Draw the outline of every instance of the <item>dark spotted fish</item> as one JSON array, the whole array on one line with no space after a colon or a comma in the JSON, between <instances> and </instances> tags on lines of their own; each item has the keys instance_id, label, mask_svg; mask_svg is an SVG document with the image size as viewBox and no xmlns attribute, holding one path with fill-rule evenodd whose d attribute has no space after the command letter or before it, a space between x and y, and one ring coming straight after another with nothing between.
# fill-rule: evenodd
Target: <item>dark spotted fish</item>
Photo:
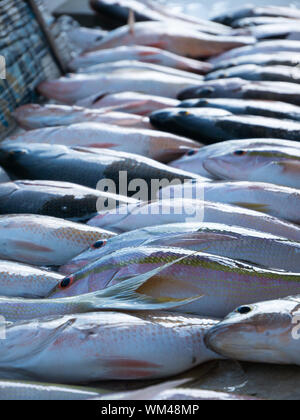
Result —
<instances>
[{"instance_id":1,"label":"dark spotted fish","mask_svg":"<svg viewBox=\"0 0 300 420\"><path fill-rule=\"evenodd\" d=\"M221 79L205 82L201 84L196 88L187 89L180 93L178 98L181 100L197 98L224 98L247 99L282 101L296 105L300 105L300 87L295 83L260 81L249 81L238 78L231 78L227 79Z\"/></svg>"},{"instance_id":2,"label":"dark spotted fish","mask_svg":"<svg viewBox=\"0 0 300 420\"><path fill-rule=\"evenodd\" d=\"M100 200L107 203L113 209L121 204L137 202L136 200L123 196L123 197L74 184L57 181L25 181L18 181L0 184L0 214L33 214L51 216L74 221L87 221L97 213L97 204Z\"/></svg>"},{"instance_id":3,"label":"dark spotted fish","mask_svg":"<svg viewBox=\"0 0 300 420\"><path fill-rule=\"evenodd\" d=\"M267 117L271 118L288 119L300 121L300 107L290 104L282 102L258 100L230 99L216 98L218 99L192 99L184 101L178 106L181 108L215 108L230 112L233 114L242 115L254 115Z\"/></svg>"},{"instance_id":4,"label":"dark spotted fish","mask_svg":"<svg viewBox=\"0 0 300 420\"><path fill-rule=\"evenodd\" d=\"M151 115L151 120L152 124L161 130L165 130L178 134L183 133L190 138L205 144L210 144L227 140L253 138L276 138L294 140L300 140L300 123L293 121L287 121L270 118L248 115L234 115L227 111L221 109L207 108L178 108L176 109L168 109L156 112Z\"/></svg>"},{"instance_id":5,"label":"dark spotted fish","mask_svg":"<svg viewBox=\"0 0 300 420\"><path fill-rule=\"evenodd\" d=\"M209 73L206 77L206 80L210 81L211 80L227 78L241 78L245 80L254 81L275 81L293 83L300 83L300 68L298 67L280 66L282 65L272 66L262 66L254 64L244 64L246 65L236 66L229 68L223 69Z\"/></svg>"}]
</instances>

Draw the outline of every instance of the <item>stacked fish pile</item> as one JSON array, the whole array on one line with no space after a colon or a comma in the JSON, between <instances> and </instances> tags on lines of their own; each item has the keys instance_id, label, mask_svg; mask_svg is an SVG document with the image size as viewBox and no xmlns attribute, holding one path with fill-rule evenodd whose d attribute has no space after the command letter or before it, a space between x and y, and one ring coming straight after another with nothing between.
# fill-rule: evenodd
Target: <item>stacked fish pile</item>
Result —
<instances>
[{"instance_id":1,"label":"stacked fish pile","mask_svg":"<svg viewBox=\"0 0 300 420\"><path fill-rule=\"evenodd\" d=\"M299 365L300 251L300 69L299 10L273 7L246 8L209 22L175 13L146 1L91 0L94 11L111 21L116 29L107 33L92 29L70 30L69 36L85 51L68 64L73 74L41 83L39 93L52 101L51 105L30 104L16 110L15 117L23 131L0 145L0 214L0 314L2 320L0 334L0 398L99 399L241 399L237 396L177 388L182 382L170 382L138 392L103 396L104 392L20 382L24 380L65 384L91 383L101 380L137 380L169 378L207 361L228 358L245 361ZM101 188L105 179L111 181L108 188ZM156 191L152 180L159 182Z\"/></svg>"}]
</instances>

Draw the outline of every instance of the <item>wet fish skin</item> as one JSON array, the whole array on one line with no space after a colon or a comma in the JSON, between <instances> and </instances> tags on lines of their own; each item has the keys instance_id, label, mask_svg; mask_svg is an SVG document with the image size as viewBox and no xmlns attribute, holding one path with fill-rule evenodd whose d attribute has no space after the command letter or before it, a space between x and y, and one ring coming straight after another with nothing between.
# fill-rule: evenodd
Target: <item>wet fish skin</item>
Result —
<instances>
[{"instance_id":1,"label":"wet fish skin","mask_svg":"<svg viewBox=\"0 0 300 420\"><path fill-rule=\"evenodd\" d=\"M252 45L254 42L254 38L245 37L217 36L199 32L196 28L187 24L180 25L175 21L169 21L167 26L165 22L149 22L135 23L134 30L129 26L124 26L111 32L104 38L100 47L91 50L97 50L118 47L122 45L133 45L154 46L171 52L180 55L191 58L203 58L210 57L231 49L247 45Z\"/></svg>"},{"instance_id":2,"label":"wet fish skin","mask_svg":"<svg viewBox=\"0 0 300 420\"><path fill-rule=\"evenodd\" d=\"M87 388L73 387L60 385L46 384L39 383L18 381L0 380L0 401L70 401L87 400L101 397L103 393L99 391Z\"/></svg>"},{"instance_id":3,"label":"wet fish skin","mask_svg":"<svg viewBox=\"0 0 300 420\"><path fill-rule=\"evenodd\" d=\"M288 52L283 51L278 54L274 52L266 53L255 53L248 55L244 55L240 56L230 59L225 60L215 64L214 69L215 71L232 67L250 64L255 64L261 66L284 66L295 67L300 64L300 54L295 52Z\"/></svg>"},{"instance_id":4,"label":"wet fish skin","mask_svg":"<svg viewBox=\"0 0 300 420\"><path fill-rule=\"evenodd\" d=\"M300 191L297 189L279 186L271 184L256 182L244 182L240 181L236 182L225 182L217 181L206 183L186 183L183 185L170 186L165 188L160 191L160 198L176 198L181 199L185 197L195 199L200 198L203 194L206 201L235 205L264 213L300 225L299 209L300 203Z\"/></svg>"},{"instance_id":5,"label":"wet fish skin","mask_svg":"<svg viewBox=\"0 0 300 420\"><path fill-rule=\"evenodd\" d=\"M240 181L265 182L297 189L300 189L299 167L299 150L295 148L290 149L271 146L259 147L255 147L237 150L232 153L231 151L224 151L216 154L207 159L203 164L205 169L219 178Z\"/></svg>"},{"instance_id":6,"label":"wet fish skin","mask_svg":"<svg viewBox=\"0 0 300 420\"><path fill-rule=\"evenodd\" d=\"M263 300L270 300L298 293L300 289L299 278L299 273L289 273L261 268L231 259L201 252L195 255L194 251L179 248L147 247L137 247L124 249L111 254L84 267L78 272L70 276L72 283L70 287L59 287L49 296L55 300L99 291L118 284L135 275L144 274L165 264L174 261L178 262L162 271L139 289L140 293L160 299L184 299L196 296L203 296L196 301L184 304L173 310L180 313L190 313L195 315L222 318L236 307L247 302L254 303Z\"/></svg>"},{"instance_id":7,"label":"wet fish skin","mask_svg":"<svg viewBox=\"0 0 300 420\"><path fill-rule=\"evenodd\" d=\"M300 124L296 121L287 121L270 118L251 115L234 115L227 111L222 109L212 108L176 108L157 111L150 116L151 124L159 130L170 132L177 135L183 135L183 132L189 138L197 141L203 144L210 144L227 140L240 139L252 137L253 138L276 138L293 140L297 141L300 140Z\"/></svg>"},{"instance_id":8,"label":"wet fish skin","mask_svg":"<svg viewBox=\"0 0 300 420\"><path fill-rule=\"evenodd\" d=\"M268 233L295 241L300 241L300 230L299 226L292 224L262 213L226 204L216 203L189 199L177 200L167 199L138 206L132 205L123 207L120 214L113 214L110 212L101 212L87 224L98 227L105 226L106 228L118 233L123 233L152 226L165 225L175 223L184 223L188 222L195 223L219 223L246 228Z\"/></svg>"},{"instance_id":9,"label":"wet fish skin","mask_svg":"<svg viewBox=\"0 0 300 420\"><path fill-rule=\"evenodd\" d=\"M19 134L6 139L4 143L8 145L12 142L28 144L35 143L44 143L52 145L64 145L69 147L78 146L97 148L102 149L109 149L122 152L132 153L167 163L182 155L190 148L199 146L198 144L184 137L177 136L156 130L142 129L144 128L121 127L91 122L75 124L66 126L50 127L38 129Z\"/></svg>"},{"instance_id":10,"label":"wet fish skin","mask_svg":"<svg viewBox=\"0 0 300 420\"><path fill-rule=\"evenodd\" d=\"M168 165L183 170L188 170L194 173L198 174L207 178L218 179L217 175L213 175L206 170L203 165L208 158L214 155L222 154L222 152L233 153L242 150L254 148L260 148L273 147L277 150L282 148L295 149L296 155L300 145L298 142L276 139L247 139L245 140L235 140L217 143L197 149L192 149L183 157Z\"/></svg>"},{"instance_id":11,"label":"wet fish skin","mask_svg":"<svg viewBox=\"0 0 300 420\"><path fill-rule=\"evenodd\" d=\"M14 117L20 126L27 130L31 130L49 127L66 126L74 124L90 122L110 124L131 128L133 127L150 129L152 128L148 118L135 115L131 115L119 112L94 109L88 109L80 107L72 106L48 104L43 105L35 104L29 104L17 108L14 112Z\"/></svg>"},{"instance_id":12,"label":"wet fish skin","mask_svg":"<svg viewBox=\"0 0 300 420\"><path fill-rule=\"evenodd\" d=\"M72 71L75 71L99 64L110 63L125 60L135 60L140 62L156 64L163 66L174 68L185 71L193 72L199 74L204 74L211 70L212 66L208 63L183 57L158 48L134 45L130 46L123 46L110 49L102 50L83 54L73 59L69 66Z\"/></svg>"},{"instance_id":13,"label":"wet fish skin","mask_svg":"<svg viewBox=\"0 0 300 420\"><path fill-rule=\"evenodd\" d=\"M213 328L206 336L206 344L215 351L233 359L258 363L279 364L287 364L300 365L299 352L299 345L297 324L299 315L299 296L295 296L284 299L263 302L252 305L245 305L239 308L234 312L228 315L224 321L219 324L217 328Z\"/></svg>"},{"instance_id":14,"label":"wet fish skin","mask_svg":"<svg viewBox=\"0 0 300 420\"><path fill-rule=\"evenodd\" d=\"M93 96L79 102L78 104L96 109L114 111L120 111L126 113L135 114L143 116L148 116L151 112L168 107L176 107L180 102L174 99L159 96L142 94L137 92L123 92L110 95L102 96L100 98L96 98Z\"/></svg>"},{"instance_id":15,"label":"wet fish skin","mask_svg":"<svg viewBox=\"0 0 300 420\"><path fill-rule=\"evenodd\" d=\"M232 22L231 26L234 28L241 28L254 27L263 25L278 24L289 24L287 23L293 24L294 22L295 21L290 19L292 18L276 17L260 16L262 17L249 17L236 20Z\"/></svg>"},{"instance_id":16,"label":"wet fish skin","mask_svg":"<svg viewBox=\"0 0 300 420\"><path fill-rule=\"evenodd\" d=\"M5 183L10 181L10 179L8 175L5 170L1 167L0 168L0 183Z\"/></svg>"},{"instance_id":17,"label":"wet fish skin","mask_svg":"<svg viewBox=\"0 0 300 420\"><path fill-rule=\"evenodd\" d=\"M213 20L220 23L230 25L234 21L238 19L246 18L251 17L277 17L281 18L283 17L291 19L300 19L300 12L295 8L289 7L267 6L257 6L255 7L251 6L247 6L236 10L232 12L230 11L223 14L219 16L216 16Z\"/></svg>"},{"instance_id":18,"label":"wet fish skin","mask_svg":"<svg viewBox=\"0 0 300 420\"><path fill-rule=\"evenodd\" d=\"M121 204L130 203L136 203L136 200L123 196L108 193L84 187L79 185L56 181L32 181L26 180L0 184L0 214L36 214L60 218L78 222L82 222L86 221L97 214L97 203L106 201L112 209L117 207Z\"/></svg>"},{"instance_id":19,"label":"wet fish skin","mask_svg":"<svg viewBox=\"0 0 300 420\"><path fill-rule=\"evenodd\" d=\"M5 215L0 217L0 258L40 266L51 266L62 265L91 246L95 241L106 239L115 235L105 230L97 229L92 229L86 225L75 223L60 219L51 217L35 215Z\"/></svg>"},{"instance_id":20,"label":"wet fish skin","mask_svg":"<svg viewBox=\"0 0 300 420\"><path fill-rule=\"evenodd\" d=\"M176 375L209 360L221 358L206 348L203 342L205 332L218 322L207 318L197 318L190 315L182 315L160 312L138 312L131 314L112 312L103 312L81 315L59 316L34 320L26 323L17 323L7 327L6 339L0 342L0 373L6 379L24 379L75 384L96 382L100 380L117 380L156 379ZM7 351L10 346L14 348L13 352ZM35 340L30 339L35 333Z\"/></svg>"},{"instance_id":21,"label":"wet fish skin","mask_svg":"<svg viewBox=\"0 0 300 420\"><path fill-rule=\"evenodd\" d=\"M230 78L228 79L221 79L205 82L196 88L187 89L179 94L178 98L181 100L199 98L222 98L247 99L281 101L296 105L300 105L300 88L296 83L264 81L249 81L238 78Z\"/></svg>"},{"instance_id":22,"label":"wet fish skin","mask_svg":"<svg viewBox=\"0 0 300 420\"><path fill-rule=\"evenodd\" d=\"M49 295L49 294L63 279L65 277L57 273L44 270L31 266L9 261L0 260L0 296L10 297L27 298L31 299L38 298L43 298ZM0 389L1 391L1 384Z\"/></svg>"},{"instance_id":23,"label":"wet fish skin","mask_svg":"<svg viewBox=\"0 0 300 420\"><path fill-rule=\"evenodd\" d=\"M290 20L288 23L284 24L283 23L279 24L269 24L248 28L234 30L233 33L239 36L253 36L259 40L277 39L290 40L300 40L299 21L294 21Z\"/></svg>"},{"instance_id":24,"label":"wet fish skin","mask_svg":"<svg viewBox=\"0 0 300 420\"><path fill-rule=\"evenodd\" d=\"M80 26L75 28L68 31L67 34L68 37L73 44L82 51L85 51L91 48L96 48L102 40L107 34L107 32L100 29L82 27Z\"/></svg>"},{"instance_id":25,"label":"wet fish skin","mask_svg":"<svg viewBox=\"0 0 300 420\"><path fill-rule=\"evenodd\" d=\"M129 20L129 15L130 9L134 14L136 22L159 21L168 21L173 20L177 21L178 25L185 23L199 27L202 31L214 34L220 34L229 32L227 27L208 20L193 17L185 14L172 11L168 8L160 4L157 7L154 2L142 1L144 2L129 0L122 0L118 2L114 0L91 0L90 4L93 10L100 14L105 21L109 21L110 26L115 28L127 24Z\"/></svg>"},{"instance_id":26,"label":"wet fish skin","mask_svg":"<svg viewBox=\"0 0 300 420\"><path fill-rule=\"evenodd\" d=\"M83 267L122 249L133 247L161 247L182 248L197 251L204 251L209 254L213 254L262 266L294 272L300 272L299 251L299 243L290 241L276 236L240 227L209 223L183 223L149 227L123 234L104 243L98 242L87 251L77 256L65 265L60 267L60 274L69 275L78 272Z\"/></svg>"},{"instance_id":27,"label":"wet fish skin","mask_svg":"<svg viewBox=\"0 0 300 420\"><path fill-rule=\"evenodd\" d=\"M215 66L218 65L224 61L229 60L236 59L243 56L247 56L257 54L274 54L279 56L282 52L299 54L300 48L300 42L296 40L270 40L268 41L263 41L259 42L252 46L246 47L237 48L219 55L210 59L209 58L209 62Z\"/></svg>"},{"instance_id":28,"label":"wet fish skin","mask_svg":"<svg viewBox=\"0 0 300 420\"><path fill-rule=\"evenodd\" d=\"M167 75L152 71L142 70L138 72L135 71L118 74L100 74L96 75L84 74L73 74L61 78L43 82L38 86L38 90L41 95L49 99L53 99L65 104L73 105L79 101L93 96L95 103L98 98L102 97L108 94L117 93L125 91L136 91L147 94L164 96L175 99L181 90L185 88L196 86L197 82L193 77L189 78Z\"/></svg>"},{"instance_id":29,"label":"wet fish skin","mask_svg":"<svg viewBox=\"0 0 300 420\"><path fill-rule=\"evenodd\" d=\"M130 182L139 179L146 181L148 187L153 187L153 180L158 180L158 182L165 179L172 181L176 180L183 181L187 179L199 179L197 175L174 169L150 159L137 155L114 151L109 149L75 148L67 148L67 146L43 144L26 144L22 143L18 144L12 143L0 145L0 160L6 168L12 169L19 178L34 179L38 178L41 179L76 183L91 188L95 188L101 180L108 179L115 182L116 189L115 193L122 193L123 190L120 180L120 172L127 172L127 182L125 187L130 187ZM123 191L124 195L136 196L137 190ZM149 188L149 198L146 190L144 200L152 199Z\"/></svg>"},{"instance_id":30,"label":"wet fish skin","mask_svg":"<svg viewBox=\"0 0 300 420\"><path fill-rule=\"evenodd\" d=\"M292 83L300 83L300 70L298 67L292 68L288 66L261 66L254 64L245 65L229 68L209 73L206 77L207 81L219 79L234 78L240 78L245 80L256 81L274 81Z\"/></svg>"},{"instance_id":31,"label":"wet fish skin","mask_svg":"<svg viewBox=\"0 0 300 420\"><path fill-rule=\"evenodd\" d=\"M120 75L135 71L138 72L153 72L158 73L162 75L167 75L189 79L192 79L200 83L203 81L203 76L199 74L195 74L190 72L169 67L168 67L153 63L147 63L138 61L128 60L119 61L110 63L99 64L83 68L78 70L77 73L87 75L92 74L90 75L109 74L113 75L115 74Z\"/></svg>"},{"instance_id":32,"label":"wet fish skin","mask_svg":"<svg viewBox=\"0 0 300 420\"><path fill-rule=\"evenodd\" d=\"M300 107L283 102L257 100L229 99L217 98L215 99L193 99L184 101L178 106L181 108L214 108L221 109L239 115L249 115L263 116L271 118L285 119L289 119L297 121L300 121Z\"/></svg>"}]
</instances>

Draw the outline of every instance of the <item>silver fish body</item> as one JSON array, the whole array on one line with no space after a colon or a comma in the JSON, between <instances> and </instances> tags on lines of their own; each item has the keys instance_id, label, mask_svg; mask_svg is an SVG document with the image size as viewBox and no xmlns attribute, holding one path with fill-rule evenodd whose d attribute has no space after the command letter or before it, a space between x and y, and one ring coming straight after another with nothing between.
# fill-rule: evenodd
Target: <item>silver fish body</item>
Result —
<instances>
[{"instance_id":1,"label":"silver fish body","mask_svg":"<svg viewBox=\"0 0 300 420\"><path fill-rule=\"evenodd\" d=\"M192 149L183 157L168 165L183 170L188 170L203 177L218 179L218 176L207 171L204 167L206 160L215 155L221 155L222 152L230 154L230 153L234 154L239 151L254 148L270 148L274 147L274 150L279 150L283 148L291 149L295 148L296 153L300 146L298 142L275 139L248 139L244 140L235 140L217 143L202 148L198 150L196 149Z\"/></svg>"},{"instance_id":2,"label":"silver fish body","mask_svg":"<svg viewBox=\"0 0 300 420\"><path fill-rule=\"evenodd\" d=\"M100 213L87 224L100 227L105 226L115 232L122 233L146 227L153 226L176 223L184 223L188 222L197 223L201 222L210 223L219 223L257 230L292 240L300 241L300 228L296 225L259 212L226 204L207 202L189 199L177 200L168 199L156 202L148 203L139 206L131 205L125 207L117 214L110 212L105 212Z\"/></svg>"},{"instance_id":3,"label":"silver fish body","mask_svg":"<svg viewBox=\"0 0 300 420\"><path fill-rule=\"evenodd\" d=\"M95 109L89 109L73 106L47 104L43 105L35 104L29 104L17 108L14 112L15 119L22 128L30 130L48 127L67 126L74 124L90 122L109 124L123 127L144 128L150 129L151 125L148 118L132 114L110 111Z\"/></svg>"},{"instance_id":4,"label":"silver fish body","mask_svg":"<svg viewBox=\"0 0 300 420\"><path fill-rule=\"evenodd\" d=\"M49 295L50 292L63 280L63 276L56 273L30 266L13 262L0 260L0 296L10 297L29 298L31 299L36 298L43 298Z\"/></svg>"},{"instance_id":5,"label":"silver fish body","mask_svg":"<svg viewBox=\"0 0 300 420\"><path fill-rule=\"evenodd\" d=\"M10 325L6 325L6 339L0 341L0 375L6 379L37 380L58 383L84 383L108 380L158 379L181 373L199 364L220 357L205 348L203 340L205 332L218 322L210 319L159 312L130 314L113 312L104 312L81 315L59 316Z\"/></svg>"},{"instance_id":6,"label":"silver fish body","mask_svg":"<svg viewBox=\"0 0 300 420\"><path fill-rule=\"evenodd\" d=\"M67 126L51 127L43 128L26 132L6 139L4 143L8 145L11 141L14 142L27 144L36 143L44 143L52 145L64 145L70 147L77 146L90 147L102 149L110 149L122 152L133 153L163 162L169 162L177 156L181 156L187 150L193 147L197 147L197 143L186 138L153 130L138 128L113 126L108 124L104 124L93 122L84 122L86 123L72 124Z\"/></svg>"},{"instance_id":7,"label":"silver fish body","mask_svg":"<svg viewBox=\"0 0 300 420\"><path fill-rule=\"evenodd\" d=\"M98 398L101 398L103 393L95 390L77 387L59 385L35 383L33 382L18 381L0 380L0 401L73 401L86 400Z\"/></svg>"},{"instance_id":8,"label":"silver fish body","mask_svg":"<svg viewBox=\"0 0 300 420\"><path fill-rule=\"evenodd\" d=\"M86 225L75 223L61 219L46 216L32 215L5 215L0 217L0 258L41 266L50 266L61 265L68 261L91 246L95 241L114 236L114 234L104 230L98 229L92 229Z\"/></svg>"},{"instance_id":9,"label":"silver fish body","mask_svg":"<svg viewBox=\"0 0 300 420\"><path fill-rule=\"evenodd\" d=\"M160 191L160 199L166 199L170 198L175 199L184 199L182 198L196 199L204 195L205 201L217 202L234 205L262 212L263 213L286 220L293 223L300 224L299 210L300 204L300 191L296 189L264 183L254 182L218 182L200 183L185 183L184 185L170 186Z\"/></svg>"},{"instance_id":10,"label":"silver fish body","mask_svg":"<svg viewBox=\"0 0 300 420\"><path fill-rule=\"evenodd\" d=\"M123 234L105 241L99 241L86 251L76 257L60 268L60 273L67 275L75 273L85 266L123 248L151 246L178 247L198 251L205 251L206 253L218 255L262 266L296 272L300 272L300 264L299 257L300 247L299 243L295 242L269 234L239 227L208 223L181 223L149 227Z\"/></svg>"}]
</instances>

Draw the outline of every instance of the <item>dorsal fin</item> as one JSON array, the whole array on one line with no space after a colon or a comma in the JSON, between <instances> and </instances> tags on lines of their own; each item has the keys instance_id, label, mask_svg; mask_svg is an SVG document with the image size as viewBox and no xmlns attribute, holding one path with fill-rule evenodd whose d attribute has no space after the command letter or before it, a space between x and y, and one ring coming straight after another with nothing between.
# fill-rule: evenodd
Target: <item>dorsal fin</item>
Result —
<instances>
[{"instance_id":1,"label":"dorsal fin","mask_svg":"<svg viewBox=\"0 0 300 420\"><path fill-rule=\"evenodd\" d=\"M133 35L134 35L135 29L135 23L136 23L134 11L131 8L129 11L128 24L129 28L129 32Z\"/></svg>"}]
</instances>

